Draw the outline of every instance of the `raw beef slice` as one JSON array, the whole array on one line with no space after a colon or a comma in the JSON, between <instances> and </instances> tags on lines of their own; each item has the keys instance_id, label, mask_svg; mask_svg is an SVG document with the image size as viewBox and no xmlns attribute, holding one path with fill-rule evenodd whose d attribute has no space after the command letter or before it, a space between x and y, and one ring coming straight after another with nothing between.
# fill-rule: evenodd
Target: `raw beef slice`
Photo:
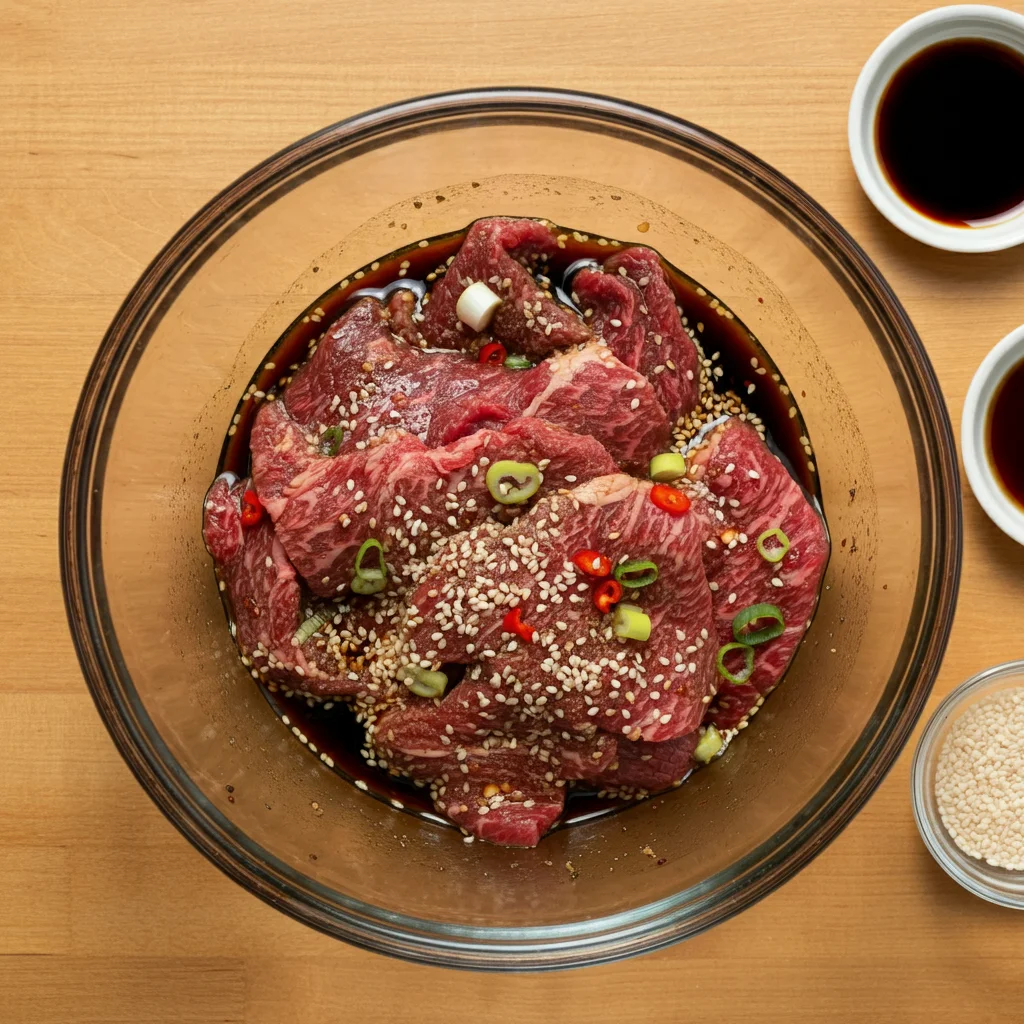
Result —
<instances>
[{"instance_id":1,"label":"raw beef slice","mask_svg":"<svg viewBox=\"0 0 1024 1024\"><path fill-rule=\"evenodd\" d=\"M483 282L503 300L489 325L488 336L503 343L509 350L532 356L544 356L552 351L592 340L591 333L574 311L556 301L547 287L535 279L523 261L537 266L557 250L557 236L545 222L495 217L478 221L470 228L452 264L433 287L429 302L425 305L419 331L433 347L476 350L487 336L478 334L457 319L455 306L464 289L474 282Z\"/></svg>"},{"instance_id":2,"label":"raw beef slice","mask_svg":"<svg viewBox=\"0 0 1024 1024\"><path fill-rule=\"evenodd\" d=\"M642 375L624 365L603 346L592 344L557 355L528 370L518 371L480 362L464 353L420 350L393 337L377 300L363 299L330 326L308 363L297 371L283 398L291 417L317 437L323 428L339 428L343 434L334 446L340 452L399 426L431 447L447 444L480 429L495 428L522 415L539 418L601 441L620 466L640 471L668 444L670 429L668 417Z\"/></svg>"},{"instance_id":3,"label":"raw beef slice","mask_svg":"<svg viewBox=\"0 0 1024 1024\"><path fill-rule=\"evenodd\" d=\"M397 772L431 783L430 793L439 812L477 838L503 846L534 847L562 813L565 799L565 781L553 778L542 762L512 744L513 740L500 740L462 744L431 754L390 753L389 766ZM385 715L378 722L378 730L387 730L389 716Z\"/></svg>"},{"instance_id":4,"label":"raw beef slice","mask_svg":"<svg viewBox=\"0 0 1024 1024\"><path fill-rule=\"evenodd\" d=\"M299 646L293 645L292 638L304 618L300 586L294 570L267 517L253 527L243 527L241 517L242 496L251 483L220 475L209 490L204 507L204 539L229 597L233 613L235 639L252 674L263 681L313 695L337 695L358 693L366 683L364 659L339 643L328 648L325 634L318 633ZM354 620L345 608L338 611L354 626Z\"/></svg>"},{"instance_id":5,"label":"raw beef slice","mask_svg":"<svg viewBox=\"0 0 1024 1024\"><path fill-rule=\"evenodd\" d=\"M475 710L482 723L488 722L496 703L514 709L523 723L540 721L574 730L591 724L614 735L656 741L690 733L701 720L714 682L714 645L709 639L711 597L701 563L702 534L696 517L672 517L649 502L650 484L620 474L593 480L567 494L549 495L507 528L489 521L450 539L429 561L428 569L411 598L409 622L396 648L403 663L435 668L445 663L482 664L484 686L474 687L467 698L467 713ZM659 565L658 581L628 594L652 619L652 635L648 642L620 639L613 635L611 616L602 616L591 601L594 581L581 575L570 558L580 549L599 549L614 560L646 557ZM504 629L503 617L514 608L537 636L532 644Z\"/></svg>"},{"instance_id":6,"label":"raw beef slice","mask_svg":"<svg viewBox=\"0 0 1024 1024\"><path fill-rule=\"evenodd\" d=\"M706 525L705 569L712 588L717 641L720 646L733 641L732 622L737 612L753 604L770 603L782 610L786 629L780 637L755 647L754 671L746 685L738 686L724 681L707 718L720 729L735 728L782 678L811 620L831 548L823 522L779 459L770 451L751 425L734 418L717 428L691 456L690 478L696 480L694 509ZM767 562L759 553L755 543L764 531L780 527L792 546L780 563Z\"/></svg>"},{"instance_id":7,"label":"raw beef slice","mask_svg":"<svg viewBox=\"0 0 1024 1024\"><path fill-rule=\"evenodd\" d=\"M615 470L610 456L594 439L570 433L535 419L517 419L500 431L483 430L441 448L429 449L415 437L395 431L367 447L325 457L276 402L262 407L251 436L253 475L260 498L273 519L282 545L315 594L330 596L346 591L353 576L356 555L366 539L374 538L382 542L391 575L400 581L415 579L429 550L440 540L485 519L494 510L512 513L512 506L496 506L485 483L488 465L503 460L536 464L545 475L540 493Z\"/></svg>"},{"instance_id":8,"label":"raw beef slice","mask_svg":"<svg viewBox=\"0 0 1024 1024\"><path fill-rule=\"evenodd\" d=\"M662 742L652 743L641 740L634 742L620 740L617 746L617 756L597 780L601 788L616 791L636 791L657 792L682 781L696 765L693 754L699 739L699 733L695 730L688 734Z\"/></svg>"},{"instance_id":9,"label":"raw beef slice","mask_svg":"<svg viewBox=\"0 0 1024 1024\"><path fill-rule=\"evenodd\" d=\"M565 780L597 779L615 757L616 740L588 726L578 735L535 720L527 730L516 726L499 704L490 720L483 724L463 707L461 690L478 685L467 678L442 700L434 701L410 696L404 705L385 712L368 729L369 740L394 772L432 783L431 794L439 810L475 836L504 845L534 846L562 811Z\"/></svg>"},{"instance_id":10,"label":"raw beef slice","mask_svg":"<svg viewBox=\"0 0 1024 1024\"><path fill-rule=\"evenodd\" d=\"M650 381L659 400L673 421L690 412L698 403L700 388L700 361L696 347L683 326L674 295L657 254L646 247L633 247L615 254L605 262L603 270L584 268L571 280L574 299L585 312L589 324L624 364L639 371Z\"/></svg>"}]
</instances>

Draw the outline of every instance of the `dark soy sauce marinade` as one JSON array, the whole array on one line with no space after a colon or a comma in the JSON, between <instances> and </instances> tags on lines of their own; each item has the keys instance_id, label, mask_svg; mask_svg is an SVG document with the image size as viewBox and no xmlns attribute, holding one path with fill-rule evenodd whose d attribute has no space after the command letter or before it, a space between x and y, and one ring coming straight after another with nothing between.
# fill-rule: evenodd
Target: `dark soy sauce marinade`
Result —
<instances>
[{"instance_id":1,"label":"dark soy sauce marinade","mask_svg":"<svg viewBox=\"0 0 1024 1024\"><path fill-rule=\"evenodd\" d=\"M804 423L795 402L770 356L740 320L716 311L721 302L690 277L661 259L689 328L694 330L707 358L717 355L714 364L724 372L716 381L716 391L733 390L764 423L767 441L820 510L820 492ZM378 260L324 291L288 328L262 362L238 407L223 448L219 469L247 477L250 471L249 434L260 400L257 393L280 393L283 381L304 361L309 349L352 302L368 292L408 286L421 294L430 288L438 272L459 249L466 230L408 245ZM318 704L280 690L273 692L261 685L261 690L277 714L293 732L333 762L333 770L349 781L359 780L371 795L432 821L454 827L434 811L426 789L372 768L361 754L365 733L343 700ZM569 238L543 270L564 301L571 292L571 274L586 260L601 263L613 253L638 243L602 242L581 232L560 228ZM581 787L568 790L566 808L559 827L580 823L612 812L631 803L626 799L602 797Z\"/></svg>"},{"instance_id":2,"label":"dark soy sauce marinade","mask_svg":"<svg viewBox=\"0 0 1024 1024\"><path fill-rule=\"evenodd\" d=\"M880 101L876 125L876 139L882 165L895 190L917 210L937 221L961 226L1000 217L1024 204L1024 54L987 39L954 39L927 47L897 70Z\"/></svg>"},{"instance_id":3,"label":"dark soy sauce marinade","mask_svg":"<svg viewBox=\"0 0 1024 1024\"><path fill-rule=\"evenodd\" d=\"M1021 445L1020 411L1024 403L1024 360L1011 368L1000 384L990 405L986 432L989 457L998 479L1009 496L1024 509L1024 449Z\"/></svg>"}]
</instances>

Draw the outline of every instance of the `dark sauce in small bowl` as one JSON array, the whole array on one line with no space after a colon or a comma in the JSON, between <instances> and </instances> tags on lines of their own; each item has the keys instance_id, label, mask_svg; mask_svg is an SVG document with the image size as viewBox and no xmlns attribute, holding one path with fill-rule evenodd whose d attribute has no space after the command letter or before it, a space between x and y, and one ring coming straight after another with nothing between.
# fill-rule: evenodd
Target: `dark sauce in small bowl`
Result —
<instances>
[{"instance_id":1,"label":"dark sauce in small bowl","mask_svg":"<svg viewBox=\"0 0 1024 1024\"><path fill-rule=\"evenodd\" d=\"M937 43L920 51L900 67L890 81L879 104L875 127L877 152L886 177L905 202L933 220L958 226L977 226L1007 217L1024 206L1024 53L988 39L964 38Z\"/></svg>"},{"instance_id":2,"label":"dark sauce in small bowl","mask_svg":"<svg viewBox=\"0 0 1024 1024\"><path fill-rule=\"evenodd\" d=\"M1020 508L1024 509L1024 430L1021 413L1024 408L1024 360L1020 360L999 383L990 405L986 425L986 445L989 459L996 477L1003 489Z\"/></svg>"},{"instance_id":3,"label":"dark sauce in small bowl","mask_svg":"<svg viewBox=\"0 0 1024 1024\"><path fill-rule=\"evenodd\" d=\"M662 257L662 264L688 327L712 364L718 393L733 391L758 419L767 442L820 511L822 504L815 460L807 429L795 399L770 355L746 325L694 279ZM393 289L408 288L422 296L444 272L465 238L468 228L416 242L383 256L327 289L295 318L261 362L235 412L222 452L218 469L243 477L250 475L249 436L256 413L265 396L281 394L291 376L333 322L360 297L369 294L384 300ZM343 699L321 701L261 683L261 691L283 723L328 767L375 798L430 822L453 827L435 812L426 786L382 771L366 745L364 729ZM565 245L542 268L558 298L571 305L571 275L583 265L599 263L631 244L600 238L568 228L559 228ZM595 792L578 784L568 792L565 811L557 827L571 826L610 814L632 803L628 797ZM444 665L450 679L456 679L463 666Z\"/></svg>"}]
</instances>

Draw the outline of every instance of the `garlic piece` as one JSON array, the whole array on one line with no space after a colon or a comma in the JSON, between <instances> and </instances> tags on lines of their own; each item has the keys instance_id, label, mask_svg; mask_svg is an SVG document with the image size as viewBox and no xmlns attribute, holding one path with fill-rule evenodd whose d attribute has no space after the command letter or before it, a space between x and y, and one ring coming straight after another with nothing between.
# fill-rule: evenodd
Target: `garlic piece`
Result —
<instances>
[{"instance_id":1,"label":"garlic piece","mask_svg":"<svg viewBox=\"0 0 1024 1024\"><path fill-rule=\"evenodd\" d=\"M474 282L464 290L457 301L456 312L457 318L477 333L484 330L490 322L497 308L501 305L502 299L497 295L483 282Z\"/></svg>"}]
</instances>

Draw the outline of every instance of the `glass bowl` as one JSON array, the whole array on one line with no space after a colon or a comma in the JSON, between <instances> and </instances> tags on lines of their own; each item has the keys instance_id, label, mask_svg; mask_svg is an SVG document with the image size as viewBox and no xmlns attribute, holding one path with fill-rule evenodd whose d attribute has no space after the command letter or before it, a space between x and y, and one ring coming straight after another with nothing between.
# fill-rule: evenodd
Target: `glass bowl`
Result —
<instances>
[{"instance_id":1,"label":"glass bowl","mask_svg":"<svg viewBox=\"0 0 1024 1024\"><path fill-rule=\"evenodd\" d=\"M1024 661L1015 661L990 668L964 682L945 698L931 717L918 743L913 760L911 778L913 809L918 828L926 846L939 865L964 888L983 899L1009 908L1024 909L1024 871L1014 871L994 866L966 854L951 838L940 818L935 792L936 765L945 739L954 722L973 704L999 690L1024 687Z\"/></svg>"},{"instance_id":2,"label":"glass bowl","mask_svg":"<svg viewBox=\"0 0 1024 1024\"><path fill-rule=\"evenodd\" d=\"M374 950L436 964L507 970L578 966L648 951L697 933L763 898L821 851L862 805L898 755L926 699L941 660L955 603L961 551L960 495L950 425L932 369L908 317L871 261L828 214L779 173L719 136L653 110L594 95L498 88L400 102L326 128L268 159L211 200L160 252L118 311L88 376L69 439L61 507L61 558L68 615L86 679L110 733L137 777L164 813L199 850L251 892L313 927ZM552 835L533 851L465 844L457 831L425 823L361 792L320 763L278 720L235 655L200 532L201 508L234 407L262 356L299 310L346 274L407 242L459 228L486 214L538 215L609 238L650 244L720 297L766 346L796 395L815 446L822 498L835 546L817 615L786 681L726 756L666 796Z\"/></svg>"}]
</instances>

